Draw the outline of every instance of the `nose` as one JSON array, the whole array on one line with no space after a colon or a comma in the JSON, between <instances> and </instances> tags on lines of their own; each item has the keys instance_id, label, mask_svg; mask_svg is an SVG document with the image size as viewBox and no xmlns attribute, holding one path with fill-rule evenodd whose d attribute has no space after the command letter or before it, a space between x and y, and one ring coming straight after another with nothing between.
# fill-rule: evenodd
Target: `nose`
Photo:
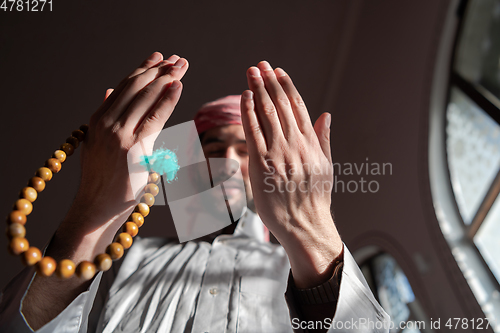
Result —
<instances>
[{"instance_id":1,"label":"nose","mask_svg":"<svg viewBox=\"0 0 500 333\"><path fill-rule=\"evenodd\" d=\"M223 155L218 160L215 164L217 165L217 174L224 174L230 176L236 172L240 166L241 158L234 147L231 146L226 148Z\"/></svg>"}]
</instances>

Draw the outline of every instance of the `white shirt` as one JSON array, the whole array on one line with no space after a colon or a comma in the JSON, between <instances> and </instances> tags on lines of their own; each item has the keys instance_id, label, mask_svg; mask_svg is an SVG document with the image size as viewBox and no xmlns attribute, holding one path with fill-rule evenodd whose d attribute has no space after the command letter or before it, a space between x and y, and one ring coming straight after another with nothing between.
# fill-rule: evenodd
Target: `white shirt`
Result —
<instances>
[{"instance_id":1,"label":"white shirt","mask_svg":"<svg viewBox=\"0 0 500 333\"><path fill-rule=\"evenodd\" d=\"M98 274L87 291L81 294L53 320L37 331L41 333L54 332L82 333L89 332L109 333L113 332L232 333L260 333L303 332L300 326L307 328L308 322L302 322L297 317L292 293L287 293L288 305L284 298L290 266L284 249L280 245L264 242L262 223L257 215L248 210L240 220L233 235L219 235L212 243L191 241L183 244L162 238L136 238L120 267L115 263L110 271ZM389 317L375 300L354 260L348 250L344 246L344 263L339 296L335 317L324 325L335 324L328 332L388 332ZM21 304L34 274L33 269L27 268L6 287L0 303L0 332L32 332L21 313Z\"/></svg>"}]
</instances>

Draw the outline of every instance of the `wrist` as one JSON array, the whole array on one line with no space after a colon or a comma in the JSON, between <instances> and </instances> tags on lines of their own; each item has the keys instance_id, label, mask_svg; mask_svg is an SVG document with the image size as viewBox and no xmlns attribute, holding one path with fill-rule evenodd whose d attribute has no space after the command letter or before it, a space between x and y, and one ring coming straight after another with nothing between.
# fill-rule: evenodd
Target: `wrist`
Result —
<instances>
[{"instance_id":1,"label":"wrist","mask_svg":"<svg viewBox=\"0 0 500 333\"><path fill-rule=\"evenodd\" d=\"M343 244L332 220L330 217L330 222L326 221L320 224L316 223L307 225L313 225L313 228L309 230L303 229L293 232L284 243L280 241L288 255L295 284L299 288L310 288L321 284L327 281L332 276L336 262L341 255L343 248Z\"/></svg>"}]
</instances>

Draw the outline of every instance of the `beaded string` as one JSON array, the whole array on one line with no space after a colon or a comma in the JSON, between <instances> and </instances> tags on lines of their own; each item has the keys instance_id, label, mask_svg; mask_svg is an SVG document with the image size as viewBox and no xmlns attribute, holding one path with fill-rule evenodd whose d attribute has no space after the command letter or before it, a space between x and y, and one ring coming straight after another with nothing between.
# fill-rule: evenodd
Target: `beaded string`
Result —
<instances>
[{"instance_id":1,"label":"beaded string","mask_svg":"<svg viewBox=\"0 0 500 333\"><path fill-rule=\"evenodd\" d=\"M144 218L150 213L150 207L155 203L155 197L159 192L158 183L161 176L155 172L150 172L144 194L141 198L141 202L137 205L113 243L108 246L105 252L96 256L94 262L82 261L77 265L72 261L66 258L57 263L51 256L43 256L39 249L30 245L26 237L25 225L27 221L27 216L33 211L33 203L37 198L38 194L44 190L47 182L51 180L53 175L61 170L62 164L75 150L84 139L88 129L88 125L83 125L78 129L73 131L71 136L53 154L45 163L45 166L38 169L34 177L29 180L28 185L21 190L20 197L15 203L12 211L7 218L8 227L6 233L10 241L9 246L9 252L14 255L20 255L23 263L28 266L35 266L39 275L50 276L55 272L57 276L64 279L72 277L74 274L85 281L93 278L97 271L108 271L112 265L112 261L120 259L124 255L124 250L130 248L133 242L133 238L138 234L139 229L144 223Z\"/></svg>"}]
</instances>

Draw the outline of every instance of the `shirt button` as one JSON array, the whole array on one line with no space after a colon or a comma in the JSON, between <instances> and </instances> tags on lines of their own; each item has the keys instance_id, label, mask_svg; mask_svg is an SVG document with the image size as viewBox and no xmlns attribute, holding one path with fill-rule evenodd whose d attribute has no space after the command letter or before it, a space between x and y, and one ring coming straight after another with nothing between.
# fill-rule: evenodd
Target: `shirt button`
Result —
<instances>
[{"instance_id":1,"label":"shirt button","mask_svg":"<svg viewBox=\"0 0 500 333\"><path fill-rule=\"evenodd\" d=\"M217 295L218 291L217 288L212 288L209 290L210 294L215 295Z\"/></svg>"}]
</instances>

